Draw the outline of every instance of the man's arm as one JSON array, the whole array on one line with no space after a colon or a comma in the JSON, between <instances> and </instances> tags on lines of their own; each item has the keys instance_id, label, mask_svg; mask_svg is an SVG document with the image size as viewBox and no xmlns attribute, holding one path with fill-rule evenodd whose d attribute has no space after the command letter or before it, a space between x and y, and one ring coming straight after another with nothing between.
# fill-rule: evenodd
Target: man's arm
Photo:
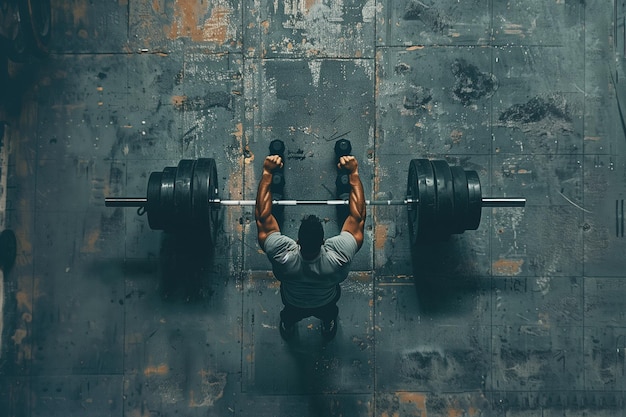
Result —
<instances>
[{"instance_id":1,"label":"man's arm","mask_svg":"<svg viewBox=\"0 0 626 417\"><path fill-rule=\"evenodd\" d=\"M341 231L347 231L353 235L360 250L364 239L364 227L366 216L366 209L363 186L358 173L358 163L355 157L351 156L344 156L340 158L338 168L348 170L349 174L349 181L351 188L349 196L349 212Z\"/></svg>"},{"instance_id":2,"label":"man's arm","mask_svg":"<svg viewBox=\"0 0 626 417\"><path fill-rule=\"evenodd\" d=\"M273 171L283 165L281 157L277 155L272 155L265 158L262 177L259 184L257 193L255 211L255 216L258 232L258 242L263 250L266 237L271 233L280 231L278 223L276 219L272 214L272 196L270 188L273 176Z\"/></svg>"}]
</instances>

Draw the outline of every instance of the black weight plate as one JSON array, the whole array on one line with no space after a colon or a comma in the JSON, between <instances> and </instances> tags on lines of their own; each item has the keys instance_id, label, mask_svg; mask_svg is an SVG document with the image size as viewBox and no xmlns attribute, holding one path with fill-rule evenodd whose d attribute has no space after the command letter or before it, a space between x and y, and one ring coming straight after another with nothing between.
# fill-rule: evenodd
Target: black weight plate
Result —
<instances>
[{"instance_id":1,"label":"black weight plate","mask_svg":"<svg viewBox=\"0 0 626 417\"><path fill-rule=\"evenodd\" d=\"M436 221L435 223L436 227L434 231L433 239L442 241L448 239L453 232L454 212L454 190L452 174L448 162L441 160L435 160L431 162L435 178L436 195L435 214Z\"/></svg>"},{"instance_id":2,"label":"black weight plate","mask_svg":"<svg viewBox=\"0 0 626 417\"><path fill-rule=\"evenodd\" d=\"M411 239L412 243L427 242L436 236L436 189L434 173L431 163L428 159L415 159L411 161L409 169L410 173L409 177L413 176L417 178L416 190L419 208L416 220L418 227L410 230ZM413 175L410 171L414 171Z\"/></svg>"},{"instance_id":3,"label":"black weight plate","mask_svg":"<svg viewBox=\"0 0 626 417\"><path fill-rule=\"evenodd\" d=\"M412 246L416 244L418 240L419 228L419 203L408 203L407 207L408 225L409 229L410 243ZM416 160L412 160L409 166L409 170L407 182L407 190L406 194L408 198L415 201L419 199L418 177Z\"/></svg>"},{"instance_id":4,"label":"black weight plate","mask_svg":"<svg viewBox=\"0 0 626 417\"><path fill-rule=\"evenodd\" d=\"M467 223L469 203L469 199L466 174L464 168L457 166L452 166L450 167L453 178L454 194L454 222L453 233L460 234L465 231L465 226Z\"/></svg>"},{"instance_id":5,"label":"black weight plate","mask_svg":"<svg viewBox=\"0 0 626 417\"><path fill-rule=\"evenodd\" d=\"M419 202L420 207L419 224L419 232L418 239L422 242L429 242L436 236L436 187L433 169L429 160L425 159L418 159L418 172Z\"/></svg>"},{"instance_id":6,"label":"black weight plate","mask_svg":"<svg viewBox=\"0 0 626 417\"><path fill-rule=\"evenodd\" d=\"M185 230L194 230L192 218L192 196L193 192L192 185L192 180L194 168L196 161L183 159L179 163L176 172L174 191L174 223L178 229Z\"/></svg>"},{"instance_id":7,"label":"black weight plate","mask_svg":"<svg viewBox=\"0 0 626 417\"><path fill-rule=\"evenodd\" d=\"M0 234L0 268L6 273L11 270L15 263L17 250L17 240L14 232L9 229L4 229Z\"/></svg>"},{"instance_id":8,"label":"black weight plate","mask_svg":"<svg viewBox=\"0 0 626 417\"><path fill-rule=\"evenodd\" d=\"M193 191L192 200L192 216L194 227L203 232L210 230L209 210L209 206L208 202L209 198L209 178L210 174L207 159L201 158L197 160L193 173L193 182L192 187Z\"/></svg>"},{"instance_id":9,"label":"black weight plate","mask_svg":"<svg viewBox=\"0 0 626 417\"><path fill-rule=\"evenodd\" d=\"M208 158L201 158L197 160L194 168L192 190L193 190L192 201L192 220L195 228L208 237L211 246L215 246L219 222L219 206L209 204L209 200L219 199L218 188L217 171L214 159Z\"/></svg>"},{"instance_id":10,"label":"black weight plate","mask_svg":"<svg viewBox=\"0 0 626 417\"><path fill-rule=\"evenodd\" d=\"M161 192L161 188L162 172L152 172L149 177L147 189L147 198L146 211L150 228L154 230L163 230L164 218L161 208L160 196Z\"/></svg>"},{"instance_id":11,"label":"black weight plate","mask_svg":"<svg viewBox=\"0 0 626 417\"><path fill-rule=\"evenodd\" d=\"M163 217L163 225L162 229L168 231L172 231L176 230L176 226L174 216L174 200L175 182L177 167L165 167L163 170L161 179L160 202L160 212Z\"/></svg>"},{"instance_id":12,"label":"black weight plate","mask_svg":"<svg viewBox=\"0 0 626 417\"><path fill-rule=\"evenodd\" d=\"M210 233L211 244L214 246L217 242L217 235L219 228L221 210L221 206L217 205L209 205L209 215L211 228ZM213 200L215 199L219 199L219 189L217 169L214 159L210 159L211 166L209 169L209 182L208 186L209 192L209 199Z\"/></svg>"},{"instance_id":13,"label":"black weight plate","mask_svg":"<svg viewBox=\"0 0 626 417\"><path fill-rule=\"evenodd\" d=\"M476 230L479 226L482 213L482 196L480 180L476 171L470 170L464 172L467 178L468 200L468 214L465 227L466 230Z\"/></svg>"}]
</instances>

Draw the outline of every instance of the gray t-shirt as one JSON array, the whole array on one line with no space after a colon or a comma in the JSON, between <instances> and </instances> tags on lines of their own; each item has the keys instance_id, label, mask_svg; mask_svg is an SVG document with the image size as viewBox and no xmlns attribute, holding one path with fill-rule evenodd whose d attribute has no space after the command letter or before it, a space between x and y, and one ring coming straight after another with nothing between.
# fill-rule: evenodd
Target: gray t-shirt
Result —
<instances>
[{"instance_id":1,"label":"gray t-shirt","mask_svg":"<svg viewBox=\"0 0 626 417\"><path fill-rule=\"evenodd\" d=\"M321 248L319 256L312 260L306 260L302 258L299 246L293 239L278 232L271 233L266 239L264 249L272 265L275 277L280 281L285 301L294 306L304 308L316 308L330 303L336 296L336 286L347 278L351 261L358 250L357 242L351 233L344 231L340 235L327 239Z\"/></svg>"}]
</instances>

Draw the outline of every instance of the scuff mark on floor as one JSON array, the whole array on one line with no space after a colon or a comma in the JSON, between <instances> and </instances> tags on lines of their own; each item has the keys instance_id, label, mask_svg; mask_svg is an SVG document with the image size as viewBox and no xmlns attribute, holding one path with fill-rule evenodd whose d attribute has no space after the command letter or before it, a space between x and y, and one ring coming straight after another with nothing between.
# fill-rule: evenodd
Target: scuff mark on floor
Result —
<instances>
[{"instance_id":1,"label":"scuff mark on floor","mask_svg":"<svg viewBox=\"0 0 626 417\"><path fill-rule=\"evenodd\" d=\"M483 72L476 66L463 59L458 59L454 61L451 69L455 77L455 84L453 90L453 98L459 101L465 106L472 104L476 100L489 98L497 91L499 84L497 78L492 74L487 72Z\"/></svg>"}]
</instances>

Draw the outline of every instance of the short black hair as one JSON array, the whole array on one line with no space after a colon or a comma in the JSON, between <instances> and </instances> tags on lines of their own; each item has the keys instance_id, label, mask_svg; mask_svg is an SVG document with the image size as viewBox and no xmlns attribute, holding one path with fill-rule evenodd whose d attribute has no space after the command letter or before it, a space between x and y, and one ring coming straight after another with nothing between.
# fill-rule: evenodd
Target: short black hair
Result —
<instances>
[{"instance_id":1,"label":"short black hair","mask_svg":"<svg viewBox=\"0 0 626 417\"><path fill-rule=\"evenodd\" d=\"M298 233L299 244L304 252L317 252L322 245L324 240L324 230L320 219L314 215L308 215L302 221Z\"/></svg>"}]
</instances>

